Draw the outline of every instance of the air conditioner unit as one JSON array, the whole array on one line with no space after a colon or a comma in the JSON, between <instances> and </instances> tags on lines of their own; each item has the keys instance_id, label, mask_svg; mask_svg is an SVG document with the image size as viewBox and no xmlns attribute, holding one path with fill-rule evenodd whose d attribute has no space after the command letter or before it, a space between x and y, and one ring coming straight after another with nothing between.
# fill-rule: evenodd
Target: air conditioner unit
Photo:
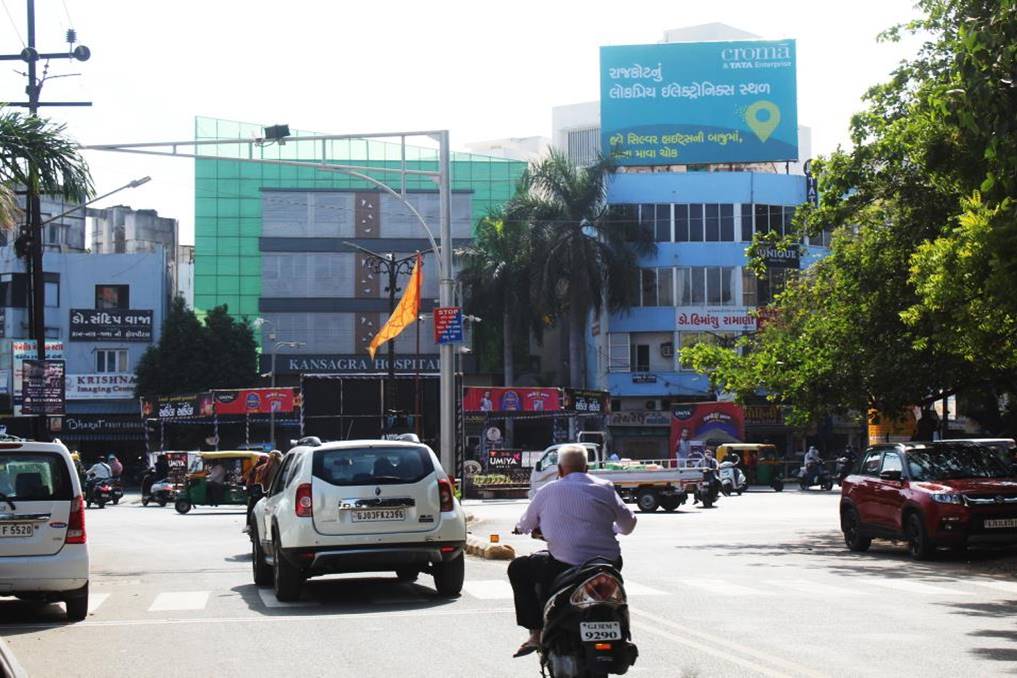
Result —
<instances>
[{"instance_id":1,"label":"air conditioner unit","mask_svg":"<svg viewBox=\"0 0 1017 678\"><path fill-rule=\"evenodd\" d=\"M659 400L647 400L645 404L645 409L648 411L655 411L659 409L660 405Z\"/></svg>"}]
</instances>

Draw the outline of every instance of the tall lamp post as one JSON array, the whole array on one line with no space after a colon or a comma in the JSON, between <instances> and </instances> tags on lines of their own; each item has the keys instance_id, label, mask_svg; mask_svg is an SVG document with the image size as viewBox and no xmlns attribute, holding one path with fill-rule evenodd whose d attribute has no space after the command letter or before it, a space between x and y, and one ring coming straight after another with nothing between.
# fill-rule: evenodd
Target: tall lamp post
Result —
<instances>
[{"instance_id":1,"label":"tall lamp post","mask_svg":"<svg viewBox=\"0 0 1017 678\"><path fill-rule=\"evenodd\" d=\"M417 253L397 260L394 253L381 254L347 241L346 245L364 254L366 258L363 263L364 268L375 275L387 275L387 287L390 315L396 308L396 295L399 290L397 278L401 275L409 275L412 271L418 255L423 253ZM385 394L385 409L392 409L395 399L395 343L393 339L388 342L387 376Z\"/></svg>"},{"instance_id":2,"label":"tall lamp post","mask_svg":"<svg viewBox=\"0 0 1017 678\"><path fill-rule=\"evenodd\" d=\"M299 348L305 346L305 342L293 341L284 341L274 342L275 335L274 331L270 333L270 340L272 340L271 363L271 388L274 389L276 385L276 356L278 348ZM270 438L274 449L276 445L275 431L275 408L270 407Z\"/></svg>"}]
</instances>

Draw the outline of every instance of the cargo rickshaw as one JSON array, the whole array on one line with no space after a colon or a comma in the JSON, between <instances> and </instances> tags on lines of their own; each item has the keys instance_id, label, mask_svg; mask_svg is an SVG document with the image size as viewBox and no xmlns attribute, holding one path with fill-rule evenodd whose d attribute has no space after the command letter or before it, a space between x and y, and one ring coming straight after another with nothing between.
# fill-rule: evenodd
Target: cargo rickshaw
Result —
<instances>
[{"instance_id":1,"label":"cargo rickshaw","mask_svg":"<svg viewBox=\"0 0 1017 678\"><path fill-rule=\"evenodd\" d=\"M740 459L739 464L744 471L750 485L768 485L776 491L781 491L784 485L783 474L784 461L780 456L775 445L771 444L751 443L724 443L718 447L716 455L718 462L724 462L726 458L735 455Z\"/></svg>"},{"instance_id":2,"label":"cargo rickshaw","mask_svg":"<svg viewBox=\"0 0 1017 678\"><path fill-rule=\"evenodd\" d=\"M201 461L200 468L188 474L175 502L175 508L181 514L187 514L194 506L205 505L247 505L249 497L243 477L260 459L268 457L266 453L254 451L216 451L214 452L202 452L200 456ZM209 474L216 465L221 465L225 471L221 496L217 498L209 497Z\"/></svg>"}]
</instances>

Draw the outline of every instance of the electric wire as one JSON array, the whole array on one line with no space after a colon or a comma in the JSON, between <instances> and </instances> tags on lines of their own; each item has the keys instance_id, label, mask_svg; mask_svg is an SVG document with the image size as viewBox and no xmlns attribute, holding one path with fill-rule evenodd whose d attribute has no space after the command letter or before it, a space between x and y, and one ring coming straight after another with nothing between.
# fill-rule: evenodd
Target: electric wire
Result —
<instances>
[{"instance_id":1,"label":"electric wire","mask_svg":"<svg viewBox=\"0 0 1017 678\"><path fill-rule=\"evenodd\" d=\"M4 10L17 36L23 47L27 45L26 44L8 7L6 0L0 0L0 3L2 3Z\"/></svg>"}]
</instances>

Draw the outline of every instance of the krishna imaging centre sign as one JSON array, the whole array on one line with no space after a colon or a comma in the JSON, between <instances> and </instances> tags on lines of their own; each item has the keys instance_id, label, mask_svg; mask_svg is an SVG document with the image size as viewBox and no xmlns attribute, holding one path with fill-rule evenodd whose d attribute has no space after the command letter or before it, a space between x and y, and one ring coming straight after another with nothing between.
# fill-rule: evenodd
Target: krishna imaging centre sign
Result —
<instances>
[{"instance_id":1,"label":"krishna imaging centre sign","mask_svg":"<svg viewBox=\"0 0 1017 678\"><path fill-rule=\"evenodd\" d=\"M798 160L796 70L796 49L795 40L682 43L601 47L601 114L602 148L622 165L710 164L738 162L790 161Z\"/></svg>"}]
</instances>

